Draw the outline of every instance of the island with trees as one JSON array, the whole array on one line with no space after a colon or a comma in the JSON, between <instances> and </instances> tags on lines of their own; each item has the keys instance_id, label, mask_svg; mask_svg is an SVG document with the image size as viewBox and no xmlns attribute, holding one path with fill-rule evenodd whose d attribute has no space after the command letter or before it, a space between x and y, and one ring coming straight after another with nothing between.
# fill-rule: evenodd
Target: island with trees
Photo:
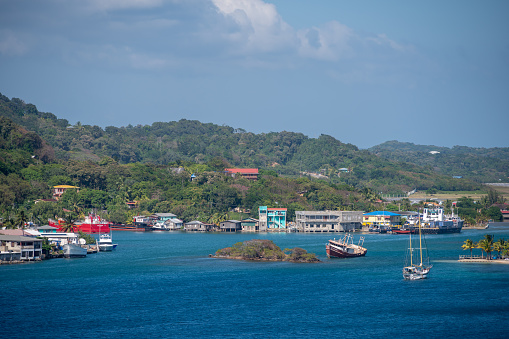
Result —
<instances>
[{"instance_id":1,"label":"island with trees","mask_svg":"<svg viewBox=\"0 0 509 339\"><path fill-rule=\"evenodd\" d=\"M304 249L296 247L292 249L288 249L282 250L270 240L256 239L235 243L233 246L217 250L215 254L209 257L245 260L262 261L284 261L300 263L316 263L321 262L314 253L309 253Z\"/></svg>"}]
</instances>

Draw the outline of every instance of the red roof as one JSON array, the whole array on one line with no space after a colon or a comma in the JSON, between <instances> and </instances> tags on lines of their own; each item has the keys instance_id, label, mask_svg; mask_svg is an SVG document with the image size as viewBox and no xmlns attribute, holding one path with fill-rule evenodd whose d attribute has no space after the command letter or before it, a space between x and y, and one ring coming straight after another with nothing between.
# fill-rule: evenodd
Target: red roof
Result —
<instances>
[{"instance_id":1,"label":"red roof","mask_svg":"<svg viewBox=\"0 0 509 339\"><path fill-rule=\"evenodd\" d=\"M225 171L232 173L251 174L258 174L258 169L256 168L226 168Z\"/></svg>"},{"instance_id":2,"label":"red roof","mask_svg":"<svg viewBox=\"0 0 509 339\"><path fill-rule=\"evenodd\" d=\"M267 208L267 210L272 211L287 211L287 208Z\"/></svg>"}]
</instances>

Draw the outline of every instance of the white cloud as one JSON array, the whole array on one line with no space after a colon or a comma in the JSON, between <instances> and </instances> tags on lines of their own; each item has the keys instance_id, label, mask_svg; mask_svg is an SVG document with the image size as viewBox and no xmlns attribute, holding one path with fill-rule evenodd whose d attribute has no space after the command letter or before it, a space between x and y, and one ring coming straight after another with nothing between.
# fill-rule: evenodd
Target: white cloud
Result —
<instances>
[{"instance_id":1,"label":"white cloud","mask_svg":"<svg viewBox=\"0 0 509 339\"><path fill-rule=\"evenodd\" d=\"M220 13L228 19L232 21L233 27L223 35L226 39L235 44L237 48L241 48L240 52L247 52L251 53L264 52L271 52L286 49L295 43L295 34L292 28L281 17L276 10L274 5L265 3L260 0L212 0Z\"/></svg>"},{"instance_id":2,"label":"white cloud","mask_svg":"<svg viewBox=\"0 0 509 339\"><path fill-rule=\"evenodd\" d=\"M300 42L299 52L301 56L305 57L328 60L337 60L343 57L351 57L354 53L349 43L350 43L352 39L358 39L353 30L342 24L336 21L332 21L319 28L315 27L308 29L300 30L297 34L299 38Z\"/></svg>"}]
</instances>

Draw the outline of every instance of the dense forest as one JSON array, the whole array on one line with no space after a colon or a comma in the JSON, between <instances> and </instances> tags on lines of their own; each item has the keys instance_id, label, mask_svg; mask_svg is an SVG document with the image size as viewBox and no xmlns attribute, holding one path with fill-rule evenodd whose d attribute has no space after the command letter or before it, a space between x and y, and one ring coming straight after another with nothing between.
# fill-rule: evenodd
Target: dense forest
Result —
<instances>
[{"instance_id":1,"label":"dense forest","mask_svg":"<svg viewBox=\"0 0 509 339\"><path fill-rule=\"evenodd\" d=\"M434 169L413 164L388 160L325 135L315 139L291 132L253 134L240 129L186 120L141 126L111 127L102 128L78 123L73 125L51 113L39 112L35 106L15 98L11 100L0 94L0 209L4 225L17 225L29 218L42 224L49 218L64 217L70 220L79 218L91 210L97 211L110 221L121 223L129 222L135 214L145 213L172 212L187 222L195 219L211 222L216 221L235 209L243 211L238 217L256 216L259 205L286 207L291 220L295 210L355 210L372 211L380 208L380 193L403 193L412 189L463 190L478 190L482 185L466 179L454 179L449 175L437 174ZM228 177L222 172L226 167L255 167L260 169L259 181ZM51 197L51 187L63 184L78 186L80 191L68 190L58 202L47 202ZM137 201L137 209L128 209L127 201ZM317 179L302 172L321 173L321 178ZM410 208L408 199L402 202L401 208Z\"/></svg>"},{"instance_id":2,"label":"dense forest","mask_svg":"<svg viewBox=\"0 0 509 339\"><path fill-rule=\"evenodd\" d=\"M414 164L423 167L431 169L438 173L444 174L450 176L460 176L478 182L486 183L491 182L509 182L509 147L499 148L474 148L462 146L455 146L451 148L428 145L416 145L412 143L407 143L395 141L389 141L371 148L370 147L369 151L387 160L400 161Z\"/></svg>"}]
</instances>

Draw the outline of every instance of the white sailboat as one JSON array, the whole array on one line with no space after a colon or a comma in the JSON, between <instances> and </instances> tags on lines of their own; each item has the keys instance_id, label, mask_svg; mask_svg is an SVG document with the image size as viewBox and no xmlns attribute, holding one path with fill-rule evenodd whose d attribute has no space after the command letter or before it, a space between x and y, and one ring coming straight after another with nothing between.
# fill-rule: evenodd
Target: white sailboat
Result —
<instances>
[{"instance_id":1,"label":"white sailboat","mask_svg":"<svg viewBox=\"0 0 509 339\"><path fill-rule=\"evenodd\" d=\"M427 249L423 247L421 227L420 219L418 225L419 229L419 251L418 260L414 260L414 250L412 242L412 236L410 232L409 237L409 248L407 254L407 258L405 266L403 269L403 276L405 280L415 280L426 279L429 272L432 267L429 263L429 258L427 254ZM426 254L422 253L426 250Z\"/></svg>"}]
</instances>

